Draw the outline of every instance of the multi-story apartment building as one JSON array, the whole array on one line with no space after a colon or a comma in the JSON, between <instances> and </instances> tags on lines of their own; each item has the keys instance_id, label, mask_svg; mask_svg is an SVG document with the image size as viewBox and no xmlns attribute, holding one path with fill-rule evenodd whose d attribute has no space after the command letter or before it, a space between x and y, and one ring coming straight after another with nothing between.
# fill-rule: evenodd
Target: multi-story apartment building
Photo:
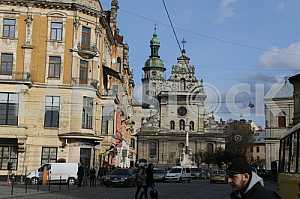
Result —
<instances>
[{"instance_id":1,"label":"multi-story apartment building","mask_svg":"<svg viewBox=\"0 0 300 199\"><path fill-rule=\"evenodd\" d=\"M265 122L266 136L266 169L271 170L273 164L274 169L278 166L279 154L280 138L286 134L288 129L292 127L293 121L294 106L293 93L293 86L285 79L282 83L276 84L272 87L268 94L265 98L265 116L266 124Z\"/></svg>"},{"instance_id":2,"label":"multi-story apartment building","mask_svg":"<svg viewBox=\"0 0 300 199\"><path fill-rule=\"evenodd\" d=\"M105 146L103 142L104 139L109 146L125 133L131 135L128 117L122 116L120 122L126 129L119 134L116 130L119 124L116 116L123 110L114 108L112 120L106 128L102 127L106 122L104 114L107 100L122 107L126 101L126 108L130 107L130 102L133 86L132 74L128 64L128 47L118 33L116 21L118 1L112 0L112 7L110 11L104 11L100 1L75 0L19 1L0 0L0 7L0 138L0 175L7 175L7 162L12 162L14 172L18 175L23 175L29 170L35 169L44 163L53 162L80 162L86 167L99 166L101 157L105 157L105 152L101 151ZM108 90L114 88L114 84L119 84L128 91L120 90L113 96L108 94ZM130 144L130 138L126 137L123 140ZM127 96L120 101L120 96ZM111 139L107 140L107 134Z\"/></svg>"}]
</instances>

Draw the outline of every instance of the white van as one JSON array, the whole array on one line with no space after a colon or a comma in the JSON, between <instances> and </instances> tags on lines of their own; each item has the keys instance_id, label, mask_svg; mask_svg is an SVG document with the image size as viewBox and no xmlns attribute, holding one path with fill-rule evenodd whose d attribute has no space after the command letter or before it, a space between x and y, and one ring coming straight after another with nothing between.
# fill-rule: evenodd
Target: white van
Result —
<instances>
[{"instance_id":1,"label":"white van","mask_svg":"<svg viewBox=\"0 0 300 199\"><path fill-rule=\"evenodd\" d=\"M168 171L165 178L167 182L190 182L191 180L191 170L190 168L186 168L178 166L174 167L172 167L171 170Z\"/></svg>"},{"instance_id":2,"label":"white van","mask_svg":"<svg viewBox=\"0 0 300 199\"><path fill-rule=\"evenodd\" d=\"M48 180L51 182L66 182L72 185L76 183L77 179L78 163L49 163L42 166L42 168L44 168L46 167L46 169L48 172ZM42 182L43 174L43 169L39 174L39 178Z\"/></svg>"},{"instance_id":3,"label":"white van","mask_svg":"<svg viewBox=\"0 0 300 199\"><path fill-rule=\"evenodd\" d=\"M27 174L26 177L27 182L33 184L38 184L39 182L39 177L40 169L39 169L32 171Z\"/></svg>"}]
</instances>

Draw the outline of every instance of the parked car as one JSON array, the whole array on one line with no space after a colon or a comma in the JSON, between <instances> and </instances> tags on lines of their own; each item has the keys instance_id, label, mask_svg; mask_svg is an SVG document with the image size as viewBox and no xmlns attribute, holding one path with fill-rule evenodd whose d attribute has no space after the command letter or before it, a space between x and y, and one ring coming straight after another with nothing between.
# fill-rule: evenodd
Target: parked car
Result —
<instances>
[{"instance_id":1,"label":"parked car","mask_svg":"<svg viewBox=\"0 0 300 199\"><path fill-rule=\"evenodd\" d=\"M164 182L166 177L167 171L164 169L154 168L153 171L153 175L154 181L159 182Z\"/></svg>"},{"instance_id":2,"label":"parked car","mask_svg":"<svg viewBox=\"0 0 300 199\"><path fill-rule=\"evenodd\" d=\"M117 168L119 169L114 169L110 174L103 177L103 184L106 186L135 186L136 171L133 169L125 169Z\"/></svg>"},{"instance_id":3,"label":"parked car","mask_svg":"<svg viewBox=\"0 0 300 199\"><path fill-rule=\"evenodd\" d=\"M192 177L191 174L191 170L190 168L186 168L178 166L174 167L173 166L169 172L167 173L165 178L167 182L190 182Z\"/></svg>"},{"instance_id":4,"label":"parked car","mask_svg":"<svg viewBox=\"0 0 300 199\"><path fill-rule=\"evenodd\" d=\"M212 171L212 172L210 176L210 183L227 183L227 178L225 170L216 170Z\"/></svg>"},{"instance_id":5,"label":"parked car","mask_svg":"<svg viewBox=\"0 0 300 199\"><path fill-rule=\"evenodd\" d=\"M78 167L78 163L49 163L44 165L40 168L39 177L40 181L43 181L43 177L46 176L50 182L57 183L68 183L71 185L75 184L77 181L77 175ZM44 175L43 172L47 171L47 175Z\"/></svg>"},{"instance_id":6,"label":"parked car","mask_svg":"<svg viewBox=\"0 0 300 199\"><path fill-rule=\"evenodd\" d=\"M202 179L204 180L209 179L209 172L203 169L199 168L191 168L191 175L193 179Z\"/></svg>"}]
</instances>

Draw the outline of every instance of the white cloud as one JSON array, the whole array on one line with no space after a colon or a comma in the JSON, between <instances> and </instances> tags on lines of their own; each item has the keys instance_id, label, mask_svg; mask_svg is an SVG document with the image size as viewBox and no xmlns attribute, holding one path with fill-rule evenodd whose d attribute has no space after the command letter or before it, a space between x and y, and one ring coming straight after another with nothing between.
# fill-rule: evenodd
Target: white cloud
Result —
<instances>
[{"instance_id":1,"label":"white cloud","mask_svg":"<svg viewBox=\"0 0 300 199\"><path fill-rule=\"evenodd\" d=\"M239 0L221 0L219 6L219 17L218 21L221 22L222 22L227 18L229 18L235 15L235 11L234 4Z\"/></svg>"},{"instance_id":2,"label":"white cloud","mask_svg":"<svg viewBox=\"0 0 300 199\"><path fill-rule=\"evenodd\" d=\"M280 12L284 10L286 6L286 2L285 1L281 1L277 4L276 9Z\"/></svg>"},{"instance_id":3,"label":"white cloud","mask_svg":"<svg viewBox=\"0 0 300 199\"><path fill-rule=\"evenodd\" d=\"M259 59L260 63L261 63L265 66L270 67L287 67L300 69L300 42L296 43L291 44L286 48L282 48L274 47L269 49L262 54Z\"/></svg>"}]
</instances>

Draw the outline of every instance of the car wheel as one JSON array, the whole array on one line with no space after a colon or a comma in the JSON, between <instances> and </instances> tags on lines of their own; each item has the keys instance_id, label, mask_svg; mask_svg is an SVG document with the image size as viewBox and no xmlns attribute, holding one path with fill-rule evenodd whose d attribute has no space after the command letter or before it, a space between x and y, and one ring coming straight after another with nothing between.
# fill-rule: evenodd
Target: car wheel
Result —
<instances>
[{"instance_id":1,"label":"car wheel","mask_svg":"<svg viewBox=\"0 0 300 199\"><path fill-rule=\"evenodd\" d=\"M76 183L75 178L69 178L68 180L68 184L71 185L75 185L75 181Z\"/></svg>"},{"instance_id":2,"label":"car wheel","mask_svg":"<svg viewBox=\"0 0 300 199\"><path fill-rule=\"evenodd\" d=\"M31 178L31 184L34 184L35 185L39 183L39 179L35 177Z\"/></svg>"}]
</instances>

